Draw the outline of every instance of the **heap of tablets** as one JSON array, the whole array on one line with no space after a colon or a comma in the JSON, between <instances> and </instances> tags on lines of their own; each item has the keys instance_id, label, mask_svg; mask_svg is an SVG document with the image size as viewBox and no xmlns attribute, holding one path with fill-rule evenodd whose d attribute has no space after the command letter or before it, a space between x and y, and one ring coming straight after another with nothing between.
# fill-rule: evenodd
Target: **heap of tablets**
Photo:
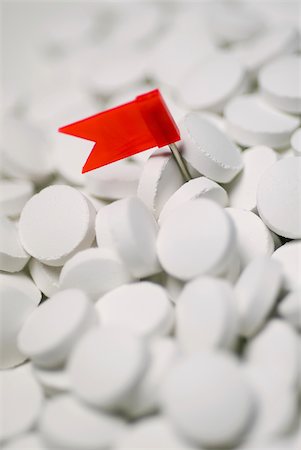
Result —
<instances>
[{"instance_id":1,"label":"heap of tablets","mask_svg":"<svg viewBox=\"0 0 301 450\"><path fill-rule=\"evenodd\" d=\"M0 184L0 305L2 324L0 332L0 442L2 450L134 450L196 450L234 448L238 450L294 450L301 447L300 414L301 374L301 127L301 58L298 48L300 33L295 25L298 13L277 2L273 12L260 4L218 4L142 4L119 9L113 6L76 9L71 2L59 33L42 32L36 52L54 81L35 80L35 89L22 90L20 85L8 92ZM181 130L181 150L193 179L185 183L168 148L154 149L83 175L80 170L93 144L55 133L56 127L133 98L132 96L159 85Z\"/></svg>"}]
</instances>

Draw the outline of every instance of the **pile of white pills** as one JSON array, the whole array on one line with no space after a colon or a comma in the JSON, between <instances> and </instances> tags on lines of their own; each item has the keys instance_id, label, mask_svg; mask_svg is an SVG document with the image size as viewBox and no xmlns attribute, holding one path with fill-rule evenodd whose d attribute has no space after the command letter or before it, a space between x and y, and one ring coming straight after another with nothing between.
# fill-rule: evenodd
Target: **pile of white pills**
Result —
<instances>
[{"instance_id":1,"label":"pile of white pills","mask_svg":"<svg viewBox=\"0 0 301 450\"><path fill-rule=\"evenodd\" d=\"M18 44L14 54L13 38L7 61L9 77L4 82L5 125L1 147L0 202L0 448L4 450L294 450L301 449L301 109L300 10L295 2L185 2L136 2L124 4L86 2L45 4L37 17L31 6L11 8L7 1L8 26ZM179 145L192 179L185 182L168 147L155 148L82 175L81 169L94 143L56 133L56 128L125 102L158 86L182 134ZM20 26L26 24L27 47L23 51Z\"/></svg>"}]
</instances>

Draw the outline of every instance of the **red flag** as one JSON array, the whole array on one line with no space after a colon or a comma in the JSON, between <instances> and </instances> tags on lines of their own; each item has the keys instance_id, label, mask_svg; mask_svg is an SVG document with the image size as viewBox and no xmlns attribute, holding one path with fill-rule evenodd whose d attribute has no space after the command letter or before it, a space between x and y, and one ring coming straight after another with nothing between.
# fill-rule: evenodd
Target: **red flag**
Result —
<instances>
[{"instance_id":1,"label":"red flag","mask_svg":"<svg viewBox=\"0 0 301 450\"><path fill-rule=\"evenodd\" d=\"M82 170L83 173L103 166L156 146L162 147L180 140L180 136L179 131L158 89L139 96L133 101L97 114L93 116L63 127L59 128L60 132L96 142Z\"/></svg>"}]
</instances>

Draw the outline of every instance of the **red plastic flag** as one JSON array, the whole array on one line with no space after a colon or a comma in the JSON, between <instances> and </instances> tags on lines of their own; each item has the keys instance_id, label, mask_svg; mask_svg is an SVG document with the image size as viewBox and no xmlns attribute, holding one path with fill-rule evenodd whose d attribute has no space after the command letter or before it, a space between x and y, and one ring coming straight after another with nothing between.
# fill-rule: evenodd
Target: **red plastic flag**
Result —
<instances>
[{"instance_id":1,"label":"red plastic flag","mask_svg":"<svg viewBox=\"0 0 301 450\"><path fill-rule=\"evenodd\" d=\"M180 136L179 131L158 89L139 96L133 101L97 114L69 125L59 128L60 132L96 142L82 170L83 173L95 169L154 147L162 147L180 140Z\"/></svg>"}]
</instances>

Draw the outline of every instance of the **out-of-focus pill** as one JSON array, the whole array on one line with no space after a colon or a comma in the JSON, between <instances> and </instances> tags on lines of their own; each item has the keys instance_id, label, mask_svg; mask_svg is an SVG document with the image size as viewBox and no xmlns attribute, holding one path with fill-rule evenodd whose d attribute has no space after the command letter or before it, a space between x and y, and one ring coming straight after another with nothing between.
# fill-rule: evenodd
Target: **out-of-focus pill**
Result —
<instances>
[{"instance_id":1,"label":"out-of-focus pill","mask_svg":"<svg viewBox=\"0 0 301 450\"><path fill-rule=\"evenodd\" d=\"M301 128L298 128L293 134L291 138L291 146L296 156L301 156Z\"/></svg>"},{"instance_id":2,"label":"out-of-focus pill","mask_svg":"<svg viewBox=\"0 0 301 450\"><path fill-rule=\"evenodd\" d=\"M244 168L227 187L227 191L229 196L229 202L231 207L239 208L252 211L256 211L257 201L257 189L259 181L264 172L274 163L278 160L277 155L271 148L264 146L256 146L242 151L242 157Z\"/></svg>"},{"instance_id":3,"label":"out-of-focus pill","mask_svg":"<svg viewBox=\"0 0 301 450\"><path fill-rule=\"evenodd\" d=\"M170 299L174 304L177 303L178 298L185 284L184 282L169 275L167 275L166 278L165 283L165 287L169 295Z\"/></svg>"},{"instance_id":4,"label":"out-of-focus pill","mask_svg":"<svg viewBox=\"0 0 301 450\"><path fill-rule=\"evenodd\" d=\"M18 217L22 210L26 202L30 199L33 194L33 185L30 181L24 180L19 180L0 180L0 213L9 217L13 218Z\"/></svg>"},{"instance_id":5,"label":"out-of-focus pill","mask_svg":"<svg viewBox=\"0 0 301 450\"><path fill-rule=\"evenodd\" d=\"M3 140L1 157L2 157L3 170L9 175L19 178L23 178L38 182L42 181L52 173L54 168L52 151L50 143L46 139L42 132L37 128L18 119L9 118L5 122L3 129Z\"/></svg>"},{"instance_id":6,"label":"out-of-focus pill","mask_svg":"<svg viewBox=\"0 0 301 450\"><path fill-rule=\"evenodd\" d=\"M121 261L114 251L106 249L91 248L78 253L67 261L62 270L60 276L60 289L75 288L82 290L93 300L96 300L107 292L121 285L132 281L132 278L124 264Z\"/></svg>"},{"instance_id":7,"label":"out-of-focus pill","mask_svg":"<svg viewBox=\"0 0 301 450\"><path fill-rule=\"evenodd\" d=\"M29 276L23 273L8 274L4 273L0 273L0 285L3 286L16 289L20 291L30 298L32 299L33 303L37 306L41 300L42 296L41 292L34 283Z\"/></svg>"},{"instance_id":8,"label":"out-of-focus pill","mask_svg":"<svg viewBox=\"0 0 301 450\"><path fill-rule=\"evenodd\" d=\"M236 208L226 208L226 212L231 218L235 226L237 237L237 249L242 268L244 267L256 257L268 255L272 255L274 248L274 241L270 231L261 219L255 214L250 211Z\"/></svg>"},{"instance_id":9,"label":"out-of-focus pill","mask_svg":"<svg viewBox=\"0 0 301 450\"><path fill-rule=\"evenodd\" d=\"M266 376L272 379L275 375L279 381L289 388L296 388L300 382L300 356L298 335L292 327L284 321L279 319L272 319L265 327L247 346L245 355L249 363L256 368L263 370ZM285 370L278 369L285 366Z\"/></svg>"},{"instance_id":10,"label":"out-of-focus pill","mask_svg":"<svg viewBox=\"0 0 301 450\"><path fill-rule=\"evenodd\" d=\"M162 225L159 231L157 243L157 248L158 256L163 268L171 275L184 281L189 280L199 275L210 274L214 275L223 272L227 267L233 253L236 247L236 240L235 229L231 219L221 207L211 200L205 199L199 199L186 202L168 215Z\"/></svg>"},{"instance_id":11,"label":"out-of-focus pill","mask_svg":"<svg viewBox=\"0 0 301 450\"><path fill-rule=\"evenodd\" d=\"M0 383L1 387L0 391L1 401L0 442L1 442L31 429L38 419L42 406L43 395L40 387L31 373L28 364L14 369L0 372Z\"/></svg>"},{"instance_id":12,"label":"out-of-focus pill","mask_svg":"<svg viewBox=\"0 0 301 450\"><path fill-rule=\"evenodd\" d=\"M279 160L269 168L265 172L262 176L258 185L257 196L257 208L260 216L265 224L278 235L293 239L301 239L300 193L301 173L301 158L297 157L291 157Z\"/></svg>"},{"instance_id":13,"label":"out-of-focus pill","mask_svg":"<svg viewBox=\"0 0 301 450\"><path fill-rule=\"evenodd\" d=\"M200 110L204 109L216 112L221 112L227 101L241 90L245 79L246 74L243 65L236 59L226 54L217 54L207 59L192 70L185 78L177 89L177 93L181 101L189 108L195 110ZM220 76L221 72L223 75L222 80Z\"/></svg>"},{"instance_id":14,"label":"out-of-focus pill","mask_svg":"<svg viewBox=\"0 0 301 450\"><path fill-rule=\"evenodd\" d=\"M241 274L235 286L235 290L237 301L237 306L239 317L239 323L240 333L242 336L249 337L253 335L261 328L276 302L282 283L282 272L280 264L270 258L267 257L263 258L257 258L252 261Z\"/></svg>"},{"instance_id":15,"label":"out-of-focus pill","mask_svg":"<svg viewBox=\"0 0 301 450\"><path fill-rule=\"evenodd\" d=\"M229 101L225 108L224 112L228 131L231 137L240 145L245 146L266 145L276 149L280 149L288 146L290 140L290 136L300 123L299 119L276 110L257 96L253 95L245 95L237 97Z\"/></svg>"},{"instance_id":16,"label":"out-of-focus pill","mask_svg":"<svg viewBox=\"0 0 301 450\"><path fill-rule=\"evenodd\" d=\"M284 277L285 287L288 290L295 290L301 286L301 240L286 243L280 247L274 252L272 256L275 260L280 262L284 273Z\"/></svg>"},{"instance_id":17,"label":"out-of-focus pill","mask_svg":"<svg viewBox=\"0 0 301 450\"><path fill-rule=\"evenodd\" d=\"M0 270L7 272L17 272L23 269L27 263L30 257L26 251L23 248L20 242L16 225L14 223L4 216L0 216Z\"/></svg>"},{"instance_id":18,"label":"out-of-focus pill","mask_svg":"<svg viewBox=\"0 0 301 450\"><path fill-rule=\"evenodd\" d=\"M96 306L99 316L100 322L105 325L123 328L140 336L148 338L168 334L172 328L173 322L173 309L170 301L163 287L149 282L143 282L135 283L118 287L106 294L97 302Z\"/></svg>"},{"instance_id":19,"label":"out-of-focus pill","mask_svg":"<svg viewBox=\"0 0 301 450\"><path fill-rule=\"evenodd\" d=\"M138 197L129 197L106 206L99 211L96 218L96 238L99 247L113 246L128 269L135 278L142 278L150 276L161 271L156 252L156 242L158 226L152 214L144 203ZM106 224L109 229L102 234L102 223ZM109 243L106 238L109 234Z\"/></svg>"},{"instance_id":20,"label":"out-of-focus pill","mask_svg":"<svg viewBox=\"0 0 301 450\"><path fill-rule=\"evenodd\" d=\"M232 348L237 335L238 327L238 319L234 297L234 292L230 284L226 281L208 277L200 277L186 284L178 299L176 306L176 334L180 347L184 352L191 353L214 348Z\"/></svg>"},{"instance_id":21,"label":"out-of-focus pill","mask_svg":"<svg viewBox=\"0 0 301 450\"><path fill-rule=\"evenodd\" d=\"M237 361L232 357L225 354L204 352L192 355L184 359L174 366L165 380L162 392L162 402L163 410L167 417L180 433L197 444L219 448L237 444L249 427L254 411L255 403L253 393L247 382Z\"/></svg>"},{"instance_id":22,"label":"out-of-focus pill","mask_svg":"<svg viewBox=\"0 0 301 450\"><path fill-rule=\"evenodd\" d=\"M3 447L3 450L47 450L47 449L39 434L38 434L34 432L28 432L30 433L23 434L10 441L9 442L8 444Z\"/></svg>"},{"instance_id":23,"label":"out-of-focus pill","mask_svg":"<svg viewBox=\"0 0 301 450\"><path fill-rule=\"evenodd\" d=\"M20 217L19 230L20 239L23 246L28 253L43 263L52 266L61 266L73 255L79 251L90 246L94 240L95 234L94 224L96 215L94 207L91 204L82 194L72 187L65 185L57 185L47 187L31 198L27 203L23 209Z\"/></svg>"},{"instance_id":24,"label":"out-of-focus pill","mask_svg":"<svg viewBox=\"0 0 301 450\"><path fill-rule=\"evenodd\" d=\"M18 335L18 346L21 352L28 357L39 366L47 368L54 368L62 365L66 360L73 347L83 334L93 325L97 324L97 316L93 305L82 291L74 289L60 291L34 311L25 321ZM72 314L68 313L72 310Z\"/></svg>"},{"instance_id":25,"label":"out-of-focus pill","mask_svg":"<svg viewBox=\"0 0 301 450\"><path fill-rule=\"evenodd\" d=\"M100 198L114 200L136 195L137 188L141 170L140 165L126 160L121 160L92 171L85 174L85 185L88 193Z\"/></svg>"},{"instance_id":26,"label":"out-of-focus pill","mask_svg":"<svg viewBox=\"0 0 301 450\"><path fill-rule=\"evenodd\" d=\"M195 112L187 114L181 123L182 149L183 155L191 165L201 173L214 181L228 183L238 174L243 167L243 163L239 149L229 138L210 122L202 117L200 113Z\"/></svg>"},{"instance_id":27,"label":"out-of-focus pill","mask_svg":"<svg viewBox=\"0 0 301 450\"><path fill-rule=\"evenodd\" d=\"M67 371L65 368L51 369L42 368L34 365L32 367L32 371L34 376L43 389L46 395L50 396L60 394L66 392L70 390L70 383Z\"/></svg>"},{"instance_id":28,"label":"out-of-focus pill","mask_svg":"<svg viewBox=\"0 0 301 450\"><path fill-rule=\"evenodd\" d=\"M172 194L180 188L184 182L183 178L175 161L170 151L166 146L161 149L154 150L154 152L144 165L139 182L137 193L138 196L154 214L157 219L166 201L170 198Z\"/></svg>"},{"instance_id":29,"label":"out-of-focus pill","mask_svg":"<svg viewBox=\"0 0 301 450\"><path fill-rule=\"evenodd\" d=\"M59 286L59 279L61 268L59 267L52 267L44 264L33 258L30 261L28 266L30 274L33 280L36 285L41 291L45 296L50 297L55 294L58 290Z\"/></svg>"},{"instance_id":30,"label":"out-of-focus pill","mask_svg":"<svg viewBox=\"0 0 301 450\"><path fill-rule=\"evenodd\" d=\"M283 298L278 306L277 310L280 316L282 317L298 330L301 330L301 289L293 291L288 294Z\"/></svg>"},{"instance_id":31,"label":"out-of-focus pill","mask_svg":"<svg viewBox=\"0 0 301 450\"><path fill-rule=\"evenodd\" d=\"M114 409L121 405L122 403L142 377L146 369L148 361L148 356L147 349L143 340L124 330L111 327L103 327L99 328L95 327L84 335L74 349L69 360L68 367L68 372L70 377L71 389L79 398L92 405L108 409Z\"/></svg>"},{"instance_id":32,"label":"out-of-focus pill","mask_svg":"<svg viewBox=\"0 0 301 450\"><path fill-rule=\"evenodd\" d=\"M300 84L301 62L301 56L296 55L282 57L264 66L259 73L258 80L261 91L266 100L278 109L295 114L301 113L301 93Z\"/></svg>"},{"instance_id":33,"label":"out-of-focus pill","mask_svg":"<svg viewBox=\"0 0 301 450\"><path fill-rule=\"evenodd\" d=\"M69 395L64 395L48 400L39 420L39 426L42 437L45 441L48 448L81 450L85 449L90 450L109 448L113 445L115 441L123 431L125 425L123 420L119 418L105 414L89 407Z\"/></svg>"},{"instance_id":34,"label":"out-of-focus pill","mask_svg":"<svg viewBox=\"0 0 301 450\"><path fill-rule=\"evenodd\" d=\"M213 181L205 177L199 177L191 180L182 185L166 202L160 214L159 218L159 222L161 225L165 218L168 214L179 206L190 200L193 200L201 198L207 198L215 201L223 207L227 206L228 202L228 197L226 192L220 185Z\"/></svg>"}]
</instances>

